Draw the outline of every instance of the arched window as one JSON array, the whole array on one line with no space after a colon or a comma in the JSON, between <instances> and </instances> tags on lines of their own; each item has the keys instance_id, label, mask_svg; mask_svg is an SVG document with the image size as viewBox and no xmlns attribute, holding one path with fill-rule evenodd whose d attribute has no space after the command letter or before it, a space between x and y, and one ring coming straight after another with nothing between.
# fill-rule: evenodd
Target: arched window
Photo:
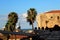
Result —
<instances>
[{"instance_id":1,"label":"arched window","mask_svg":"<svg viewBox=\"0 0 60 40\"><path fill-rule=\"evenodd\" d=\"M57 16L58 21L59 20L59 16Z\"/></svg>"},{"instance_id":2,"label":"arched window","mask_svg":"<svg viewBox=\"0 0 60 40\"><path fill-rule=\"evenodd\" d=\"M52 15L51 18L53 18Z\"/></svg>"}]
</instances>

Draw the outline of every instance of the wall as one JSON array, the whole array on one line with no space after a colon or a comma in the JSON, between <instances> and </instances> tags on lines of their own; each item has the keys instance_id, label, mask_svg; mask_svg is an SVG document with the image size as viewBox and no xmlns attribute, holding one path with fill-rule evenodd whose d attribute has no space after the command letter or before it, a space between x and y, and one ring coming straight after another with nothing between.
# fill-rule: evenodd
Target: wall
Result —
<instances>
[{"instance_id":1,"label":"wall","mask_svg":"<svg viewBox=\"0 0 60 40\"><path fill-rule=\"evenodd\" d=\"M56 13L50 12L52 13L44 13L38 14L36 19L37 23L37 26L41 28L44 27L45 29L47 25L48 28L53 28L55 24L56 25L59 25L60 27L60 13Z\"/></svg>"}]
</instances>

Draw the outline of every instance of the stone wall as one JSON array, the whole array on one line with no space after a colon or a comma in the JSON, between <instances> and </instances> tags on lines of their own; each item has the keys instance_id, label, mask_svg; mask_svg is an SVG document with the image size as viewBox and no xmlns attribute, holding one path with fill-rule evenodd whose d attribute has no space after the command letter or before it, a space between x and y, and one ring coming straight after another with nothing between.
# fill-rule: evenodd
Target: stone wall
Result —
<instances>
[{"instance_id":1,"label":"stone wall","mask_svg":"<svg viewBox=\"0 0 60 40\"><path fill-rule=\"evenodd\" d=\"M50 12L46 12L44 13L38 14L36 19L37 23L37 26L41 28L44 27L45 29L47 25L48 28L53 28L55 24L56 25L59 25L60 27L60 12L56 13L58 12L54 13L56 12L52 13L54 12L48 13Z\"/></svg>"}]
</instances>

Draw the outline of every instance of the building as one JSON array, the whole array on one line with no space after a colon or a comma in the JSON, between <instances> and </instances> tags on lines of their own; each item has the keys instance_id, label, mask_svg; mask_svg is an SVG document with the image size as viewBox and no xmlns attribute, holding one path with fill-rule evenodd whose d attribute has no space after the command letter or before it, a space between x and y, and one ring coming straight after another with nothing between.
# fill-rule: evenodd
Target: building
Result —
<instances>
[{"instance_id":1,"label":"building","mask_svg":"<svg viewBox=\"0 0 60 40\"><path fill-rule=\"evenodd\" d=\"M60 26L60 10L54 10L50 11L47 12L43 13L42 13L38 15L37 16L36 20L37 22L37 26L41 28L44 27L44 28L48 27L49 28L53 28L55 24L56 25Z\"/></svg>"}]
</instances>

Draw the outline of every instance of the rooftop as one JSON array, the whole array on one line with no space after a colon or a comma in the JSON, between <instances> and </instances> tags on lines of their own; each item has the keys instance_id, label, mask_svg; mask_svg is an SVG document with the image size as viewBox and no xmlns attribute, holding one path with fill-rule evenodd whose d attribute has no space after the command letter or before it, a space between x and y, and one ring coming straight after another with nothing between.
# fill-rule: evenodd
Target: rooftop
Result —
<instances>
[{"instance_id":1,"label":"rooftop","mask_svg":"<svg viewBox=\"0 0 60 40\"><path fill-rule=\"evenodd\" d=\"M44 12L47 13L60 13L60 10L51 10L53 11Z\"/></svg>"}]
</instances>

